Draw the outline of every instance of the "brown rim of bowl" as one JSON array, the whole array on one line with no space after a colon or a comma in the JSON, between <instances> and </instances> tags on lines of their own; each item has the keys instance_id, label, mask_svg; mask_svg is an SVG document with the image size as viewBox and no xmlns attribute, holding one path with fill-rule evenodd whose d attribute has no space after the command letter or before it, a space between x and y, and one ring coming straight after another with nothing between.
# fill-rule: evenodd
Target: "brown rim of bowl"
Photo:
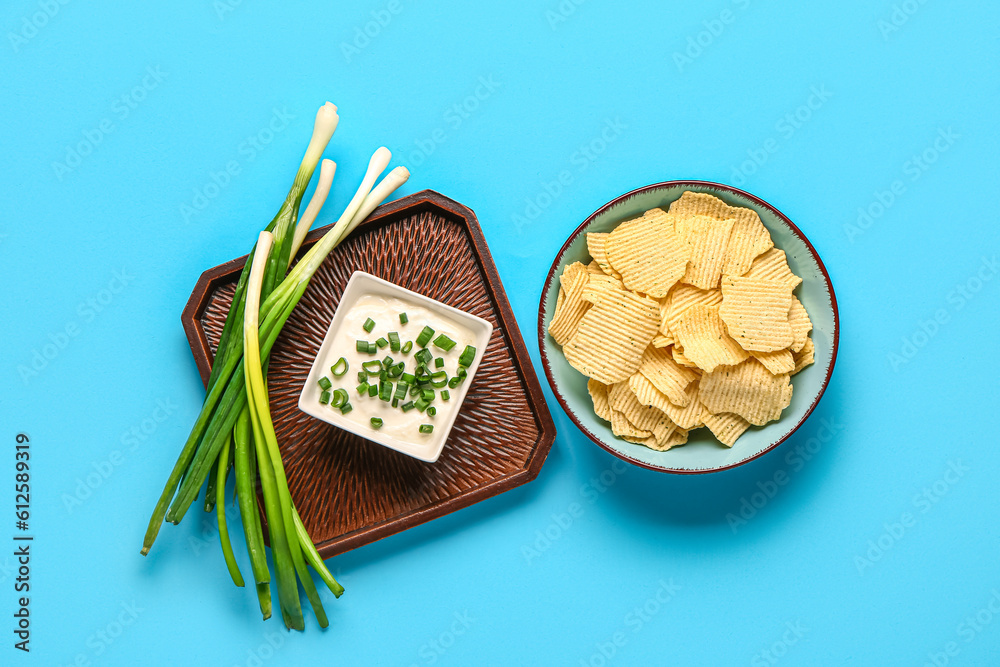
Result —
<instances>
[{"instance_id":1,"label":"brown rim of bowl","mask_svg":"<svg viewBox=\"0 0 1000 667\"><path fill-rule=\"evenodd\" d=\"M708 181L690 180L674 180L648 185L623 194L600 207L593 213L570 235L557 254L548 272L539 301L538 330L538 340L540 356L548 383L564 412L587 437L607 452L634 465L654 471L686 475L703 474L724 471L743 465L773 450L794 434L810 416L827 389L837 357L839 346L839 310L831 279L821 258L809 240L791 220L772 205L754 195L728 185ZM834 324L832 356L819 392L798 423L787 433L778 440L760 452L738 462L725 466L700 470L678 469L652 465L628 456L609 447L597 436L584 426L570 408L555 382L545 347L544 304L558 265L571 244L593 221L597 216L619 203L644 192L679 186L694 186L715 188L744 197L754 203L769 210L782 220L805 245L815 260L824 278L830 295Z\"/></svg>"}]
</instances>

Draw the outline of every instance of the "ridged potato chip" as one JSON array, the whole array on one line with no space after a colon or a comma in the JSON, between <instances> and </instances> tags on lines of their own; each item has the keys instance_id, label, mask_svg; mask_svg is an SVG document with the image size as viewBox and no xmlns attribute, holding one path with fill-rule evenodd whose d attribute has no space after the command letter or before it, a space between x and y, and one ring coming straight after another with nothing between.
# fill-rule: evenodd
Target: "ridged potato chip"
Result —
<instances>
[{"instance_id":1,"label":"ridged potato chip","mask_svg":"<svg viewBox=\"0 0 1000 667\"><path fill-rule=\"evenodd\" d=\"M670 289L684 274L688 263L687 250L674 232L673 224L661 209L652 209L639 218L621 223L606 239L605 248L611 267L620 273L625 287L658 299L666 296Z\"/></svg>"},{"instance_id":2,"label":"ridged potato chip","mask_svg":"<svg viewBox=\"0 0 1000 667\"><path fill-rule=\"evenodd\" d=\"M611 421L613 433L621 437L631 439L644 439L652 436L652 432L636 428L625 416L622 412L612 409Z\"/></svg>"},{"instance_id":3,"label":"ridged potato chip","mask_svg":"<svg viewBox=\"0 0 1000 667\"><path fill-rule=\"evenodd\" d=\"M670 349L673 360L679 365L688 368L700 370L694 362L684 355L682 347L675 342L674 346Z\"/></svg>"},{"instance_id":4,"label":"ridged potato chip","mask_svg":"<svg viewBox=\"0 0 1000 667\"><path fill-rule=\"evenodd\" d=\"M563 345L563 351L568 363L585 375L608 385L625 380L639 368L645 350L658 330L659 314L659 305L657 301L625 291L614 293L613 298L605 298L584 313L574 336Z\"/></svg>"},{"instance_id":5,"label":"ridged potato chip","mask_svg":"<svg viewBox=\"0 0 1000 667\"><path fill-rule=\"evenodd\" d=\"M672 405L666 395L659 391L645 376L640 373L635 373L628 380L629 387L640 404L657 408L660 411L664 412Z\"/></svg>"},{"instance_id":6,"label":"ridged potato chip","mask_svg":"<svg viewBox=\"0 0 1000 667\"><path fill-rule=\"evenodd\" d=\"M774 245L769 233L756 212L749 208L729 206L719 198L709 194L686 191L669 208L670 213L682 218L698 215L707 215L718 220L734 219L736 221L731 232L722 273L731 276L741 276L749 270L755 258Z\"/></svg>"},{"instance_id":7,"label":"ridged potato chip","mask_svg":"<svg viewBox=\"0 0 1000 667\"><path fill-rule=\"evenodd\" d=\"M793 353L798 353L805 345L813 325L806 310L797 297L792 295L792 303L788 313L788 321L793 333L793 342L790 347Z\"/></svg>"},{"instance_id":8,"label":"ridged potato chip","mask_svg":"<svg viewBox=\"0 0 1000 667\"><path fill-rule=\"evenodd\" d=\"M757 352L755 351L748 353L762 363L772 374L777 375L785 373L790 373L794 370L795 366L793 355L790 349L784 349L771 352Z\"/></svg>"},{"instance_id":9,"label":"ridged potato chip","mask_svg":"<svg viewBox=\"0 0 1000 667\"><path fill-rule=\"evenodd\" d=\"M698 382L693 382L686 390L689 400L687 406L683 407L668 403L663 412L667 417L679 427L686 430L695 429L705 424L701 416L705 410L698 397L699 391Z\"/></svg>"},{"instance_id":10,"label":"ridged potato chip","mask_svg":"<svg viewBox=\"0 0 1000 667\"><path fill-rule=\"evenodd\" d=\"M608 260L606 252L606 243L609 233L586 233L587 245L590 256L607 275L611 275L615 277L620 278L616 271L613 270Z\"/></svg>"},{"instance_id":11,"label":"ridged potato chip","mask_svg":"<svg viewBox=\"0 0 1000 667\"><path fill-rule=\"evenodd\" d=\"M651 342L652 346L658 348L665 348L671 346L675 342L673 338L669 336L666 336L661 333L660 334L656 334Z\"/></svg>"},{"instance_id":12,"label":"ridged potato chip","mask_svg":"<svg viewBox=\"0 0 1000 667\"><path fill-rule=\"evenodd\" d=\"M750 358L736 366L720 368L703 376L700 383L699 401L712 413L729 412L739 415L754 425L763 425L780 417L782 410L790 404L792 392L788 374L773 375L756 359Z\"/></svg>"},{"instance_id":13,"label":"ridged potato chip","mask_svg":"<svg viewBox=\"0 0 1000 667\"><path fill-rule=\"evenodd\" d=\"M549 333L558 344L563 345L570 340L577 330L578 326L591 304L582 299L582 294L589 281L589 275L585 267L581 263L577 262L566 266L560 279L562 298L561 303L558 299L556 308L548 328Z\"/></svg>"},{"instance_id":14,"label":"ridged potato chip","mask_svg":"<svg viewBox=\"0 0 1000 667\"><path fill-rule=\"evenodd\" d=\"M811 337L807 337L805 344L799 352L794 355L795 363L795 367L791 374L793 375L798 373L807 366L814 363L814 344Z\"/></svg>"},{"instance_id":15,"label":"ridged potato chip","mask_svg":"<svg viewBox=\"0 0 1000 667\"><path fill-rule=\"evenodd\" d=\"M656 445L646 445L658 451L666 451L673 447L686 444L688 439L688 431L675 426L664 438L656 438Z\"/></svg>"},{"instance_id":16,"label":"ridged potato chip","mask_svg":"<svg viewBox=\"0 0 1000 667\"><path fill-rule=\"evenodd\" d=\"M592 275L606 275L599 265L597 261L592 259L592 260L586 267L588 272Z\"/></svg>"},{"instance_id":17,"label":"ridged potato chip","mask_svg":"<svg viewBox=\"0 0 1000 667\"><path fill-rule=\"evenodd\" d=\"M740 436L750 427L750 423L738 415L730 413L724 413L714 414L705 409L702 418L704 423L721 443L731 448Z\"/></svg>"},{"instance_id":18,"label":"ridged potato chip","mask_svg":"<svg viewBox=\"0 0 1000 667\"><path fill-rule=\"evenodd\" d=\"M785 252L777 248L771 248L757 257L753 262L748 272L743 277L774 280L786 283L793 289L801 283L802 279L793 273L787 263Z\"/></svg>"},{"instance_id":19,"label":"ridged potato chip","mask_svg":"<svg viewBox=\"0 0 1000 667\"><path fill-rule=\"evenodd\" d=\"M660 391L673 403L682 407L687 405L688 397L685 390L690 383L699 377L699 373L679 365L663 350L651 347L643 354L638 370Z\"/></svg>"},{"instance_id":20,"label":"ridged potato chip","mask_svg":"<svg viewBox=\"0 0 1000 667\"><path fill-rule=\"evenodd\" d=\"M794 340L792 329L787 319L792 300L791 288L779 281L748 278L736 278L726 277L722 282L723 301L718 314L725 323L729 333L745 350L766 352L779 350L790 346Z\"/></svg>"},{"instance_id":21,"label":"ridged potato chip","mask_svg":"<svg viewBox=\"0 0 1000 667\"><path fill-rule=\"evenodd\" d=\"M720 365L734 366L747 358L748 354L727 332L726 327L719 315L719 306L709 306L697 304L684 311L673 330L678 344L682 347L684 356L705 372L710 372Z\"/></svg>"},{"instance_id":22,"label":"ridged potato chip","mask_svg":"<svg viewBox=\"0 0 1000 667\"><path fill-rule=\"evenodd\" d=\"M666 299L663 308L666 312L661 314L661 330L672 331L683 314L687 309L697 304L710 306L722 304L722 294L720 290L703 290L693 286L679 283L670 293Z\"/></svg>"},{"instance_id":23,"label":"ridged potato chip","mask_svg":"<svg viewBox=\"0 0 1000 667\"><path fill-rule=\"evenodd\" d=\"M609 403L607 386L593 379L588 379L588 391L591 397L595 413L600 418L605 421L611 421L611 408Z\"/></svg>"},{"instance_id":24,"label":"ridged potato chip","mask_svg":"<svg viewBox=\"0 0 1000 667\"><path fill-rule=\"evenodd\" d=\"M581 296L585 301L595 304L612 292L625 290L622 282L612 276L601 273L600 275L589 273L589 281Z\"/></svg>"},{"instance_id":25,"label":"ridged potato chip","mask_svg":"<svg viewBox=\"0 0 1000 667\"><path fill-rule=\"evenodd\" d=\"M694 215L685 222L684 241L687 246L689 262L685 273L679 281L706 290L718 287L730 236L735 223L734 219L720 220L702 215Z\"/></svg>"}]
</instances>

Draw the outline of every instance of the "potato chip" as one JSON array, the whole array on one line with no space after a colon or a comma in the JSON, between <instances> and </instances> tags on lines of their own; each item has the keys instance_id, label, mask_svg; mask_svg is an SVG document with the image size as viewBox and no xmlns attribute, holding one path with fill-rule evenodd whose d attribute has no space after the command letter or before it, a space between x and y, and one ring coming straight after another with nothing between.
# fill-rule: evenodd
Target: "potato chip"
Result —
<instances>
[{"instance_id":1,"label":"potato chip","mask_svg":"<svg viewBox=\"0 0 1000 667\"><path fill-rule=\"evenodd\" d=\"M613 298L605 298L588 310L580 321L575 334L563 347L564 356L571 365L584 374L608 385L625 380L639 368L644 352L658 329L659 305L657 301L625 291L616 292Z\"/></svg>"},{"instance_id":2,"label":"potato chip","mask_svg":"<svg viewBox=\"0 0 1000 667\"><path fill-rule=\"evenodd\" d=\"M662 334L656 334L651 342L653 347L660 348L665 348L671 346L675 342L673 338Z\"/></svg>"},{"instance_id":3,"label":"potato chip","mask_svg":"<svg viewBox=\"0 0 1000 667\"><path fill-rule=\"evenodd\" d=\"M709 306L722 304L722 294L720 290L703 290L693 286L680 283L669 294L664 304L665 314L661 313L661 330L672 331L683 314L687 309L697 304L703 304Z\"/></svg>"},{"instance_id":4,"label":"potato chip","mask_svg":"<svg viewBox=\"0 0 1000 667\"><path fill-rule=\"evenodd\" d=\"M807 366L814 363L814 344L812 339L807 337L805 344L799 352L794 355L795 367L791 374L793 375L798 373Z\"/></svg>"},{"instance_id":5,"label":"potato chip","mask_svg":"<svg viewBox=\"0 0 1000 667\"><path fill-rule=\"evenodd\" d=\"M703 425L702 414L705 410L698 397L699 391L698 382L693 382L686 390L689 400L687 406L683 407L668 403L663 412L673 422L679 427L686 430L694 429Z\"/></svg>"},{"instance_id":6,"label":"potato chip","mask_svg":"<svg viewBox=\"0 0 1000 667\"><path fill-rule=\"evenodd\" d=\"M735 221L726 250L726 256L722 271L723 275L740 276L749 270L754 259L774 245L769 233L756 212L749 208L729 206L719 198L708 194L686 191L669 207L669 212L681 218L688 218L695 215L707 215L718 220L734 219Z\"/></svg>"},{"instance_id":7,"label":"potato chip","mask_svg":"<svg viewBox=\"0 0 1000 667\"><path fill-rule=\"evenodd\" d=\"M616 271L613 270L608 260L606 252L606 243L609 233L586 233L588 251L591 257L607 275L611 275L620 278Z\"/></svg>"},{"instance_id":8,"label":"potato chip","mask_svg":"<svg viewBox=\"0 0 1000 667\"><path fill-rule=\"evenodd\" d=\"M549 333L558 344L564 345L570 340L577 330L578 326L591 304L582 299L582 294L589 281L589 274L581 263L577 262L566 266L560 279L563 293L563 298L561 302L557 299L556 309L548 328Z\"/></svg>"},{"instance_id":9,"label":"potato chip","mask_svg":"<svg viewBox=\"0 0 1000 667\"><path fill-rule=\"evenodd\" d=\"M640 373L635 373L628 379L628 385L638 402L643 405L654 407L663 412L664 412L672 405L666 395L661 392L650 380Z\"/></svg>"},{"instance_id":10,"label":"potato chip","mask_svg":"<svg viewBox=\"0 0 1000 667\"><path fill-rule=\"evenodd\" d=\"M792 303L788 313L788 321L793 333L793 342L790 348L793 353L798 353L806 345L806 341L813 325L806 310L797 297L792 295Z\"/></svg>"},{"instance_id":11,"label":"potato chip","mask_svg":"<svg viewBox=\"0 0 1000 667\"><path fill-rule=\"evenodd\" d=\"M622 282L616 278L602 273L600 275L589 273L589 281L581 296L586 301L595 304L612 292L625 290Z\"/></svg>"},{"instance_id":12,"label":"potato chip","mask_svg":"<svg viewBox=\"0 0 1000 667\"><path fill-rule=\"evenodd\" d=\"M788 374L773 375L756 359L750 358L736 366L720 368L703 376L700 383L699 399L709 411L715 414L726 412L737 414L753 424L762 425L779 418L783 409L789 405L792 395L792 388Z\"/></svg>"},{"instance_id":13,"label":"potato chip","mask_svg":"<svg viewBox=\"0 0 1000 667\"><path fill-rule=\"evenodd\" d=\"M720 365L734 366L748 357L747 352L727 333L725 325L719 316L719 306L709 306L697 304L685 310L674 328L677 343L682 347L684 356L706 372L710 372Z\"/></svg>"},{"instance_id":14,"label":"potato chip","mask_svg":"<svg viewBox=\"0 0 1000 667\"><path fill-rule=\"evenodd\" d=\"M697 215L687 219L684 235L684 241L688 249L689 264L680 282L706 290L718 287L729 239L735 220L717 220L709 216Z\"/></svg>"},{"instance_id":15,"label":"potato chip","mask_svg":"<svg viewBox=\"0 0 1000 667\"><path fill-rule=\"evenodd\" d=\"M587 388L592 400L595 413L598 417L605 421L610 421L611 417L611 409L608 398L608 390L607 386L593 379L588 379Z\"/></svg>"},{"instance_id":16,"label":"potato chip","mask_svg":"<svg viewBox=\"0 0 1000 667\"><path fill-rule=\"evenodd\" d=\"M684 391L689 384L700 376L697 372L679 365L663 350L650 347L643 356L638 370L660 391L674 404L683 406L687 404L688 398Z\"/></svg>"},{"instance_id":17,"label":"potato chip","mask_svg":"<svg viewBox=\"0 0 1000 667\"><path fill-rule=\"evenodd\" d=\"M785 252L777 248L772 248L755 258L748 272L743 277L775 280L786 283L793 289L801 283L802 279L793 273L787 263Z\"/></svg>"},{"instance_id":18,"label":"potato chip","mask_svg":"<svg viewBox=\"0 0 1000 667\"><path fill-rule=\"evenodd\" d=\"M687 251L674 232L672 223L661 209L653 209L639 218L621 223L606 239L605 249L612 268L620 273L626 287L656 298L663 298L675 283L684 275L688 262Z\"/></svg>"},{"instance_id":19,"label":"potato chip","mask_svg":"<svg viewBox=\"0 0 1000 667\"><path fill-rule=\"evenodd\" d=\"M728 277L722 280L723 301L718 313L726 325L729 333L745 350L766 352L783 349L792 344L794 337L788 318L792 297L790 287L779 281L748 278L734 278Z\"/></svg>"},{"instance_id":20,"label":"potato chip","mask_svg":"<svg viewBox=\"0 0 1000 667\"><path fill-rule=\"evenodd\" d=\"M672 359L679 365L688 368L696 369L700 370L695 363L684 355L682 347L675 342L674 346L671 349Z\"/></svg>"},{"instance_id":21,"label":"potato chip","mask_svg":"<svg viewBox=\"0 0 1000 667\"><path fill-rule=\"evenodd\" d=\"M623 437L643 439L652 436L652 432L639 429L629 422L622 412L612 409L611 420L613 434Z\"/></svg>"},{"instance_id":22,"label":"potato chip","mask_svg":"<svg viewBox=\"0 0 1000 667\"><path fill-rule=\"evenodd\" d=\"M704 423L721 443L729 447L733 446L738 438L750 427L750 423L738 415L724 412L718 414L714 414L705 409L702 416L702 419Z\"/></svg>"},{"instance_id":23,"label":"potato chip","mask_svg":"<svg viewBox=\"0 0 1000 667\"><path fill-rule=\"evenodd\" d=\"M655 445L646 445L658 451L666 451L673 447L685 444L688 439L688 432L678 427L676 427L667 433L665 437L661 438L657 437Z\"/></svg>"},{"instance_id":24,"label":"potato chip","mask_svg":"<svg viewBox=\"0 0 1000 667\"><path fill-rule=\"evenodd\" d=\"M761 352L753 351L748 353L762 363L773 375L779 375L785 373L791 373L795 366L793 355L790 349L786 349L769 352Z\"/></svg>"},{"instance_id":25,"label":"potato chip","mask_svg":"<svg viewBox=\"0 0 1000 667\"><path fill-rule=\"evenodd\" d=\"M600 266L597 261L592 259L592 260L586 267L588 272L592 275L606 275L603 270Z\"/></svg>"},{"instance_id":26,"label":"potato chip","mask_svg":"<svg viewBox=\"0 0 1000 667\"><path fill-rule=\"evenodd\" d=\"M777 375L785 373L791 373L795 366L792 351L786 348L786 349L769 352L761 352L753 351L748 353L762 363L772 374Z\"/></svg>"}]
</instances>

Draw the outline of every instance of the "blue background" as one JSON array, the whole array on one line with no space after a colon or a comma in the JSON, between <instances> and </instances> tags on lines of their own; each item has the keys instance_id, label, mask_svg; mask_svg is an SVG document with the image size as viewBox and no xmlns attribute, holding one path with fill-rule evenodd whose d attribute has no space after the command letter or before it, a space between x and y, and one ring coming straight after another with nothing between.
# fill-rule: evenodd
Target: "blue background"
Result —
<instances>
[{"instance_id":1,"label":"blue background","mask_svg":"<svg viewBox=\"0 0 1000 667\"><path fill-rule=\"evenodd\" d=\"M1000 649L1000 587L996 435L1000 276L988 264L1000 251L996 216L1000 11L995 2L902 2L806 3L715 0L689 3L531 2L480 3L364 0L343 8L317 2L96 3L17 0L0 9L0 265L3 279L0 405L2 544L12 544L14 435L26 431L32 441L32 653L13 649L13 546L0 548L0 663L49 664L612 664L988 664ZM537 482L330 561L348 593L328 604L332 627L287 635L275 619L261 624L252 594L229 583L211 520L193 515L178 528L166 527L148 559L137 554L149 511L204 395L178 317L201 271L243 253L280 204L306 144L316 108L328 99L338 105L342 122L326 154L339 162L332 198L317 224L328 224L354 191L371 151L383 143L414 173L400 195L431 187L475 209L536 365L536 311L544 274L566 235L600 204L640 185L677 178L714 180L740 186L777 206L809 236L830 270L842 311L841 352L829 391L809 421L782 448L732 472L681 478L621 466L578 433L545 389L560 434ZM193 216L182 212L231 160L240 171ZM100 142L68 170L67 152L104 126ZM295 116L270 137L265 131L276 110ZM573 180L554 196L542 196L564 169Z\"/></svg>"}]
</instances>

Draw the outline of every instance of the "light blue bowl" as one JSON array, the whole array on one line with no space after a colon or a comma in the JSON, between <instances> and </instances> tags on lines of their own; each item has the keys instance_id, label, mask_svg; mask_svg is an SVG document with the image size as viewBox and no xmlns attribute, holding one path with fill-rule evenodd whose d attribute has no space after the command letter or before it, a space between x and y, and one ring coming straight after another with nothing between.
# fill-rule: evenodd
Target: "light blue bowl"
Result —
<instances>
[{"instance_id":1,"label":"light blue bowl","mask_svg":"<svg viewBox=\"0 0 1000 667\"><path fill-rule=\"evenodd\" d=\"M799 229L779 211L759 198L729 186L704 181L670 181L641 188L621 196L598 209L571 235L554 260L543 289L539 314L539 346L545 373L557 399L570 418L595 443L623 460L649 469L673 473L705 473L723 470L743 464L771 450L786 439L802 424L817 405L829 382L837 355L839 335L839 319L836 298L829 276L816 251ZM661 453L623 440L613 434L609 424L595 416L587 388L587 378L569 365L560 348L547 332L558 295L560 274L566 265L578 261L589 264L590 258L586 244L586 232L610 232L617 224L656 207L665 209L687 190L711 194L734 206L747 207L756 211L769 231L776 246L785 252L791 270L804 280L795 292L808 312L813 324L812 336L815 347L815 363L792 377L793 399L779 420L761 427L751 427L730 449L720 444L705 427L692 432L687 444Z\"/></svg>"}]
</instances>

